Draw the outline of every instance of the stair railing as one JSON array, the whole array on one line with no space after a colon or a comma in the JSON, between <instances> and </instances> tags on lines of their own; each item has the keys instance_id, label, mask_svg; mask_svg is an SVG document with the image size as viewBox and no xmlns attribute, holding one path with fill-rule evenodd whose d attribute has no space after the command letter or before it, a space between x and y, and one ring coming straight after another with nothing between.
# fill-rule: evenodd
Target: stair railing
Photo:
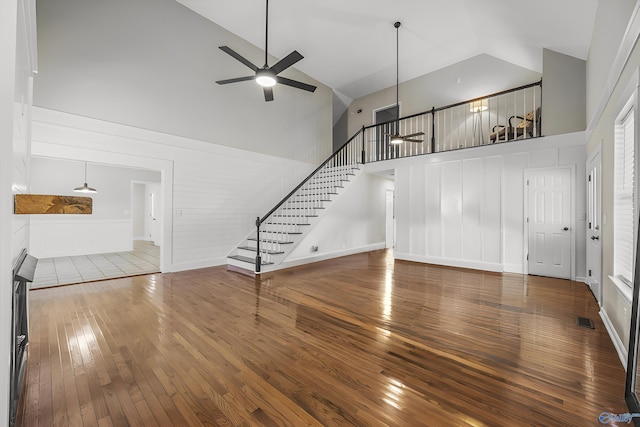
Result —
<instances>
[{"instance_id":1,"label":"stair railing","mask_svg":"<svg viewBox=\"0 0 640 427\"><path fill-rule=\"evenodd\" d=\"M257 217L255 222L256 228L256 249L255 270L257 273L261 271L262 259L262 254L267 252L261 250L260 243L261 245L261 226L288 201L295 195L300 193L304 186L317 176L324 170L331 167L347 166L351 166L363 163L366 156L364 149L364 126L345 143L331 155L312 172L289 193L272 208L268 213L261 217ZM307 201L303 207L303 213L313 208L311 202Z\"/></svg>"},{"instance_id":2,"label":"stair railing","mask_svg":"<svg viewBox=\"0 0 640 427\"><path fill-rule=\"evenodd\" d=\"M269 250L261 251L261 226L288 201L302 190L307 183L328 167L347 166L441 152L538 137L542 136L542 78L540 81L489 95L441 107L387 122L363 127L322 163L264 216L256 218L256 247L255 270L258 274L261 270L263 253L269 256ZM398 132L403 136L418 133L425 134L411 139L424 139L419 143L407 141L397 145L390 144L390 135ZM302 210L313 208L310 201Z\"/></svg>"},{"instance_id":3,"label":"stair railing","mask_svg":"<svg viewBox=\"0 0 640 427\"><path fill-rule=\"evenodd\" d=\"M362 163L381 161L474 147L542 136L541 122L542 118L542 80L536 82L477 98L440 107L394 120L365 127L365 149L367 156ZM420 143L409 142L393 145L389 143L389 136L397 131L403 136L421 132L425 134L416 138L424 140Z\"/></svg>"}]
</instances>

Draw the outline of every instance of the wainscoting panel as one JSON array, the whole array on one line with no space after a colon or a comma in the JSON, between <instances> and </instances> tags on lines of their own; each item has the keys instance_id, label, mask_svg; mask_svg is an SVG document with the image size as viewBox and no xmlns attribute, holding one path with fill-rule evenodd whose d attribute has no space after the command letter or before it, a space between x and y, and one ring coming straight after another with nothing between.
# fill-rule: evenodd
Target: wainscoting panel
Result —
<instances>
[{"instance_id":1,"label":"wainscoting panel","mask_svg":"<svg viewBox=\"0 0 640 427\"><path fill-rule=\"evenodd\" d=\"M490 263L502 263L501 241L502 221L501 203L502 189L502 156L493 156L483 158L482 180L483 190L482 204L480 204L482 223L482 261Z\"/></svg>"},{"instance_id":2,"label":"wainscoting panel","mask_svg":"<svg viewBox=\"0 0 640 427\"><path fill-rule=\"evenodd\" d=\"M524 273L526 220L524 209L524 172L533 167L549 167L574 164L578 170L577 176L583 176L584 139L583 133L543 138L528 142L496 145L430 156L396 162L396 258L409 260L493 271ZM576 269L578 276L583 274L584 239L578 238L576 248ZM583 196L577 195L576 204L579 208L576 216L583 212ZM578 182L578 193L582 191Z\"/></svg>"},{"instance_id":3,"label":"wainscoting panel","mask_svg":"<svg viewBox=\"0 0 640 427\"><path fill-rule=\"evenodd\" d=\"M441 165L437 163L426 165L426 189L427 189L425 201L426 202L425 217L431 220L425 221L427 248L427 253L431 256L438 257L442 257L442 250L443 240L442 236L441 199Z\"/></svg>"},{"instance_id":4,"label":"wainscoting panel","mask_svg":"<svg viewBox=\"0 0 640 427\"><path fill-rule=\"evenodd\" d=\"M443 237L443 257L450 259L463 259L462 245L463 237L463 222L462 201L463 197L462 176L462 163L459 161L443 162L441 172L442 173L441 184L442 188L441 193L443 196L441 202L441 214Z\"/></svg>"},{"instance_id":5,"label":"wainscoting panel","mask_svg":"<svg viewBox=\"0 0 640 427\"><path fill-rule=\"evenodd\" d=\"M426 232L424 219L426 206L425 204L426 188L431 184L425 180L425 165L415 165L410 168L411 182L413 198L411 208L409 212L411 224L410 242L411 252L420 255L426 255Z\"/></svg>"},{"instance_id":6,"label":"wainscoting panel","mask_svg":"<svg viewBox=\"0 0 640 427\"><path fill-rule=\"evenodd\" d=\"M464 241L463 242L463 257L468 260L479 261L483 259L482 253L483 245L483 218L481 214L481 210L483 206L484 192L483 160L481 158L462 160L463 174L462 200L463 220L463 224L462 229Z\"/></svg>"}]
</instances>

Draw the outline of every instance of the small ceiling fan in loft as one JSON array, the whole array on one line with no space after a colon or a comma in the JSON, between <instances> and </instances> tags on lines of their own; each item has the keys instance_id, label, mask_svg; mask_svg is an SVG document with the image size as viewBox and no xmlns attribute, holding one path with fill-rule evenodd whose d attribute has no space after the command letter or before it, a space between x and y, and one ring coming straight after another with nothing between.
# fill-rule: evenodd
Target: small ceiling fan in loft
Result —
<instances>
[{"instance_id":1,"label":"small ceiling fan in loft","mask_svg":"<svg viewBox=\"0 0 640 427\"><path fill-rule=\"evenodd\" d=\"M278 74L300 61L303 57L299 52L295 50L272 66L268 66L268 15L269 1L266 0L265 50L265 60L264 65L261 69L226 45L218 47L223 51L254 71L256 75L222 80L215 82L221 85L246 81L255 80L257 84L263 87L265 102L274 101L273 88L277 83L288 86L312 92L316 91L316 86L279 76Z\"/></svg>"},{"instance_id":2,"label":"small ceiling fan in loft","mask_svg":"<svg viewBox=\"0 0 640 427\"><path fill-rule=\"evenodd\" d=\"M395 134L384 134L390 137L389 142L391 144L400 144L404 142L409 142L420 143L424 141L421 139L415 139L415 137L424 136L424 131L402 136L399 131L400 129L399 123L400 119L399 100L399 27L401 26L401 22L395 22L394 26L396 29L396 111Z\"/></svg>"}]
</instances>

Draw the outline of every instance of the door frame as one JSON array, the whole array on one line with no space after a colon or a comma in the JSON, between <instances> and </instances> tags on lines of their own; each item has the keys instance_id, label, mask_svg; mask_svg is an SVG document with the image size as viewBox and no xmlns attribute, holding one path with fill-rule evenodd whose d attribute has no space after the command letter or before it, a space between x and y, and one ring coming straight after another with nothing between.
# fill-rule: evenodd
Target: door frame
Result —
<instances>
[{"instance_id":1,"label":"door frame","mask_svg":"<svg viewBox=\"0 0 640 427\"><path fill-rule=\"evenodd\" d=\"M585 181L589 180L590 166L596 155L599 155L599 161L601 177L597 182L600 201L598 208L599 208L600 223L602 220L602 141L599 141L587 160L585 170ZM590 265L591 246L588 241L589 237L589 230L588 225L585 231L585 240L586 246L585 250L586 254L585 273L585 281L590 288L591 286L591 281L588 273ZM602 258L603 251L602 248L602 226L600 232L599 259L600 257L600 277L598 278L599 288L599 298L596 297L597 302L601 307L603 304L603 289ZM588 193L589 188L587 181L587 195L586 197L587 209L590 195ZM587 214L586 220L588 224L588 212Z\"/></svg>"},{"instance_id":2,"label":"door frame","mask_svg":"<svg viewBox=\"0 0 640 427\"><path fill-rule=\"evenodd\" d=\"M524 234L523 243L523 271L525 275L529 275L529 262L528 258L529 252L529 224L528 220L529 216L529 187L528 182L531 174L535 172L553 171L561 169L570 169L570 185L571 192L570 203L570 264L570 280L576 281L576 228L576 164L571 165L559 165L550 167L534 168L528 168L524 170L523 190L524 200L524 216L523 220L524 224L523 230Z\"/></svg>"},{"instance_id":3,"label":"door frame","mask_svg":"<svg viewBox=\"0 0 640 427\"><path fill-rule=\"evenodd\" d=\"M385 248L395 250L396 242L396 231L395 208L395 179L393 188L386 187L385 190ZM389 212L389 208L388 198L390 193L391 195L391 212ZM391 236L389 236L389 223L391 220ZM391 244L389 247L389 240L391 240ZM391 214L391 217L388 215Z\"/></svg>"}]
</instances>

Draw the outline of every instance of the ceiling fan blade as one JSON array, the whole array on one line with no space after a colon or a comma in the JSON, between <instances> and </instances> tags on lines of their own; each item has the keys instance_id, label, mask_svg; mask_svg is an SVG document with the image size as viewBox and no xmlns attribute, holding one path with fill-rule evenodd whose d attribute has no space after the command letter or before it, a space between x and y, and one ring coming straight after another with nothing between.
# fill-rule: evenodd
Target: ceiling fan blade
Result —
<instances>
[{"instance_id":1,"label":"ceiling fan blade","mask_svg":"<svg viewBox=\"0 0 640 427\"><path fill-rule=\"evenodd\" d=\"M226 84L239 82L251 80L255 79L255 76L250 76L246 77L242 77L229 79L224 80L216 81L216 83L222 85Z\"/></svg>"},{"instance_id":2,"label":"ceiling fan blade","mask_svg":"<svg viewBox=\"0 0 640 427\"><path fill-rule=\"evenodd\" d=\"M248 67L254 71L258 71L258 67L242 56L227 46L220 46L219 49L220 49Z\"/></svg>"},{"instance_id":3,"label":"ceiling fan blade","mask_svg":"<svg viewBox=\"0 0 640 427\"><path fill-rule=\"evenodd\" d=\"M405 138L402 139L406 142L422 143L424 141L422 140L410 139L405 137Z\"/></svg>"},{"instance_id":4,"label":"ceiling fan blade","mask_svg":"<svg viewBox=\"0 0 640 427\"><path fill-rule=\"evenodd\" d=\"M265 101L268 102L273 101L274 99L273 92L273 88L271 87L263 87L264 91Z\"/></svg>"},{"instance_id":5,"label":"ceiling fan blade","mask_svg":"<svg viewBox=\"0 0 640 427\"><path fill-rule=\"evenodd\" d=\"M279 83L296 88L305 90L310 92L314 92L315 91L317 87L312 85L293 80L278 76L276 76L276 81Z\"/></svg>"},{"instance_id":6,"label":"ceiling fan blade","mask_svg":"<svg viewBox=\"0 0 640 427\"><path fill-rule=\"evenodd\" d=\"M405 140L407 138L411 138L415 136L423 136L424 134L424 132L417 132L419 133L415 133L404 136Z\"/></svg>"},{"instance_id":7,"label":"ceiling fan blade","mask_svg":"<svg viewBox=\"0 0 640 427\"><path fill-rule=\"evenodd\" d=\"M278 62L269 69L275 73L273 74L278 74L293 65L299 61L304 58L299 52L295 50Z\"/></svg>"}]
</instances>

